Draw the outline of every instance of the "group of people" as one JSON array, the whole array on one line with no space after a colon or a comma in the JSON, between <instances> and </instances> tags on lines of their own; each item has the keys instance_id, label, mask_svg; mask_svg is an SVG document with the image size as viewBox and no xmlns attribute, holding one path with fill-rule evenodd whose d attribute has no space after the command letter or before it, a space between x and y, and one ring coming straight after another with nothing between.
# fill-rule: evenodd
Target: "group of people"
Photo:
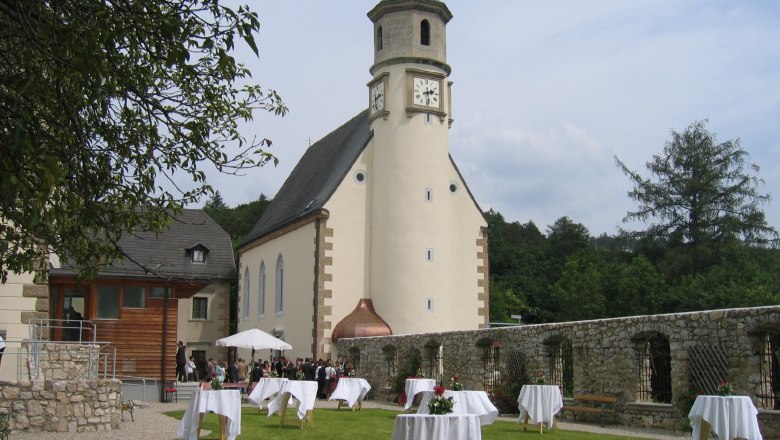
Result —
<instances>
[{"instance_id":1,"label":"group of people","mask_svg":"<svg viewBox=\"0 0 780 440\"><path fill-rule=\"evenodd\" d=\"M333 390L337 378L343 376L349 376L354 368L344 355L339 362L334 362L329 359L316 361L312 358L297 358L294 363L289 357L274 357L270 363L266 361L256 363L252 370L251 377L252 382L256 382L265 377L280 377L292 380L301 379L319 382L317 396L321 399L327 399Z\"/></svg>"},{"instance_id":2,"label":"group of people","mask_svg":"<svg viewBox=\"0 0 780 440\"><path fill-rule=\"evenodd\" d=\"M198 359L193 359L193 356L186 357L186 345L181 341L177 342L176 363L176 380L181 382L196 381L210 381L215 377L221 382L230 382L235 383L247 381L249 377L249 367L243 358L238 358L231 364L223 360L217 361L213 358L206 358L200 355Z\"/></svg>"},{"instance_id":3,"label":"group of people","mask_svg":"<svg viewBox=\"0 0 780 440\"><path fill-rule=\"evenodd\" d=\"M192 356L187 358L185 345L180 340L177 345L176 360L176 380L181 382L194 381L209 381L216 377L220 382L238 383L249 380L253 383L264 377L280 377L292 380L300 379L318 382L317 398L327 399L333 391L337 378L349 376L353 370L353 366L346 356L342 356L340 361L333 361L320 359L316 361L312 358L298 358L293 362L289 357L283 356L274 357L272 361L251 362L255 366L251 368L242 358L238 358L230 365L225 361L216 361L212 358L207 359L202 356L194 361Z\"/></svg>"}]
</instances>

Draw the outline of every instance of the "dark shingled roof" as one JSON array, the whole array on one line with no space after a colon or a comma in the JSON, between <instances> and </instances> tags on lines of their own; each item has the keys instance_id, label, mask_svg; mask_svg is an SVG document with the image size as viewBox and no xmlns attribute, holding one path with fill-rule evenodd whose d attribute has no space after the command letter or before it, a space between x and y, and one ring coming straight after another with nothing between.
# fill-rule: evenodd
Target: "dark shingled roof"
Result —
<instances>
[{"instance_id":1,"label":"dark shingled roof","mask_svg":"<svg viewBox=\"0 0 780 440\"><path fill-rule=\"evenodd\" d=\"M364 110L349 121L309 147L250 233L245 237L241 245L245 245L274 231L294 223L304 217L321 209L334 192L352 165L366 146L373 135L369 128L368 117L368 110Z\"/></svg>"},{"instance_id":2,"label":"dark shingled roof","mask_svg":"<svg viewBox=\"0 0 780 440\"><path fill-rule=\"evenodd\" d=\"M230 237L222 228L201 209L186 209L174 219L169 228L157 235L152 232L140 232L123 236L119 241L121 248L131 257L157 274L149 273L137 265L129 261L119 261L99 271L98 278L157 278L158 275L175 280L197 280L208 281L234 278L236 273L235 261ZM203 246L207 250L206 263L194 263L187 251L198 246ZM60 275L69 276L74 275L72 264L63 263L62 268L51 269L51 275Z\"/></svg>"}]
</instances>

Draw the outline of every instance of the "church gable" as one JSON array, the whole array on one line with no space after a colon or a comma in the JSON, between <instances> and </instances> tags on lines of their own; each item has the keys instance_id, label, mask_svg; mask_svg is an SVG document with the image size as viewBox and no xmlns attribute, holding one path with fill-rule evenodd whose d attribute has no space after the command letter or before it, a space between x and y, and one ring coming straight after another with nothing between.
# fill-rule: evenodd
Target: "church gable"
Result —
<instances>
[{"instance_id":1,"label":"church gable","mask_svg":"<svg viewBox=\"0 0 780 440\"><path fill-rule=\"evenodd\" d=\"M372 136L368 123L368 111L364 110L349 121L309 147L272 201L268 208L253 229L247 236L241 246L245 246L277 230L292 224L324 207L356 159Z\"/></svg>"}]
</instances>

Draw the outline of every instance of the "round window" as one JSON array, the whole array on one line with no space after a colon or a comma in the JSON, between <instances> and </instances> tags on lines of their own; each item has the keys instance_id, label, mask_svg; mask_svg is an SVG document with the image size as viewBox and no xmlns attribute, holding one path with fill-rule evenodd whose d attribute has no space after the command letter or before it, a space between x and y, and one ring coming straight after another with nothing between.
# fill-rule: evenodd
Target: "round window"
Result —
<instances>
[{"instance_id":1,"label":"round window","mask_svg":"<svg viewBox=\"0 0 780 440\"><path fill-rule=\"evenodd\" d=\"M458 192L459 188L459 187L456 182L450 182L449 187L451 194L454 194Z\"/></svg>"},{"instance_id":2,"label":"round window","mask_svg":"<svg viewBox=\"0 0 780 440\"><path fill-rule=\"evenodd\" d=\"M354 177L355 181L359 184L364 184L366 181L367 177L365 172L363 171L359 171L355 173Z\"/></svg>"}]
</instances>

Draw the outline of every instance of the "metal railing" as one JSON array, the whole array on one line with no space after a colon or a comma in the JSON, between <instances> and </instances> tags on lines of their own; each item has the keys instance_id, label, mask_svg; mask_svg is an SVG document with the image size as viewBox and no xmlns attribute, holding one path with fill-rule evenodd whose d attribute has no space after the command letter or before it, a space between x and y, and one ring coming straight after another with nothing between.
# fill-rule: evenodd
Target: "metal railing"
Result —
<instances>
[{"instance_id":1,"label":"metal railing","mask_svg":"<svg viewBox=\"0 0 780 440\"><path fill-rule=\"evenodd\" d=\"M17 378L20 379L26 369L29 373L29 379L55 378L57 373L44 371L42 367L45 357L54 352L65 352L73 359L83 359L83 366L70 371L71 377L75 370L76 376L68 379L84 378L85 380L116 378L116 348L111 346L110 342L96 341L96 326L91 321L67 321L60 319L48 319L32 318L29 323L29 339L25 341L19 341L17 361Z\"/></svg>"}]
</instances>

